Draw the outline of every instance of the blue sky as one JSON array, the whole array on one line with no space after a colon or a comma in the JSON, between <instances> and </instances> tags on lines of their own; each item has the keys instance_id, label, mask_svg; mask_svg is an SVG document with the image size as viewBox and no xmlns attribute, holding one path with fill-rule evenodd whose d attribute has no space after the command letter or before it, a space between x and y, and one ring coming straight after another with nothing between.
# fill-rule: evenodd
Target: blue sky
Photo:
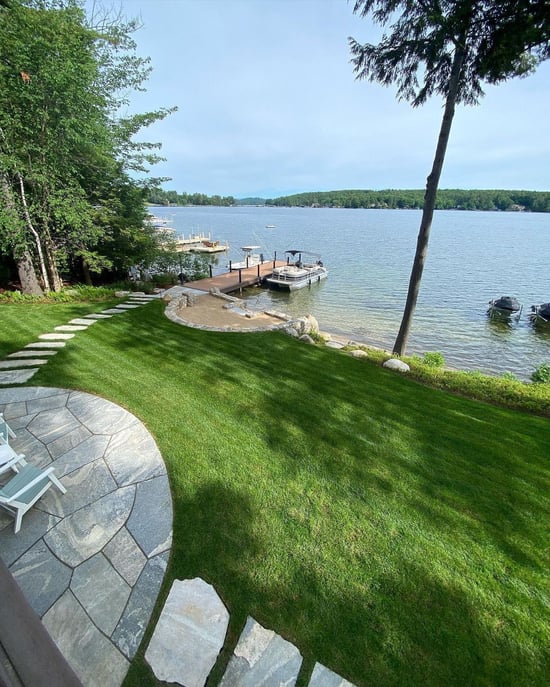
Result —
<instances>
[{"instance_id":1,"label":"blue sky","mask_svg":"<svg viewBox=\"0 0 550 687\"><path fill-rule=\"evenodd\" d=\"M132 110L141 112L177 105L178 112L146 129L144 140L160 142L166 161L153 167L152 175L172 177L163 187L181 192L244 196L274 197L298 192L358 188L423 188L431 166L443 108L436 98L420 109L396 100L394 88L354 80L347 40L349 35L364 43L375 41L377 33L369 21L355 16L348 0L124 0L102 5L121 10L126 17L140 17L144 26L135 34L139 55L151 57L153 71L145 93L132 96ZM496 188L550 190L550 136L547 117L550 110L550 63L546 62L531 76L488 88L479 106L457 108L440 187L445 188Z\"/></svg>"}]
</instances>

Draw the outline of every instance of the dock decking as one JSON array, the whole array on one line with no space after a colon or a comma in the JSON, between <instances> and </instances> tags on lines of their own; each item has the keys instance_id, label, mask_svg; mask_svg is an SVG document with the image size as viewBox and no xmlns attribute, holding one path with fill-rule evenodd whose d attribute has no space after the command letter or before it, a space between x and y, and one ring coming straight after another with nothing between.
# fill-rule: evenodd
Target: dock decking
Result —
<instances>
[{"instance_id":1,"label":"dock decking","mask_svg":"<svg viewBox=\"0 0 550 687\"><path fill-rule=\"evenodd\" d=\"M208 292L215 287L222 293L227 293L261 283L262 280L273 272L274 267L284 266L286 262L278 260L277 261L271 260L263 263L263 264L237 270L229 271L213 277L185 283L186 287Z\"/></svg>"}]
</instances>

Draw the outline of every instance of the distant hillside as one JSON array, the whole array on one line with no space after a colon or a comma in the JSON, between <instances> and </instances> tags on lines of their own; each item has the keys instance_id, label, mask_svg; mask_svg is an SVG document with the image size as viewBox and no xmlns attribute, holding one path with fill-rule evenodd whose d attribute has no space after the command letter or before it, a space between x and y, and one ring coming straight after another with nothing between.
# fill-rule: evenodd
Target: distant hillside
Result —
<instances>
[{"instance_id":1,"label":"distant hillside","mask_svg":"<svg viewBox=\"0 0 550 687\"><path fill-rule=\"evenodd\" d=\"M235 202L238 206L239 205L264 206L266 204L266 200L264 198L254 197L250 197L248 198L244 198L236 199Z\"/></svg>"},{"instance_id":2,"label":"distant hillside","mask_svg":"<svg viewBox=\"0 0 550 687\"><path fill-rule=\"evenodd\" d=\"M370 208L399 209L408 209L421 208L423 204L424 190L400 190L391 189L378 191L372 190L347 190L303 193L266 200L265 205L292 207ZM474 190L440 189L437 196L436 209L486 210L550 212L550 192L519 191L509 190Z\"/></svg>"}]
</instances>

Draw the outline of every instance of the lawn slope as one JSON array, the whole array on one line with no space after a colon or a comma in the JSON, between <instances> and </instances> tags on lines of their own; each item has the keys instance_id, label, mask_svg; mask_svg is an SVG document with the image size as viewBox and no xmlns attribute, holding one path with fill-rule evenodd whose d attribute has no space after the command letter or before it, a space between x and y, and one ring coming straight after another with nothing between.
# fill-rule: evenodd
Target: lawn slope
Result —
<instances>
[{"instance_id":1,"label":"lawn slope","mask_svg":"<svg viewBox=\"0 0 550 687\"><path fill-rule=\"evenodd\" d=\"M174 545L164 595L172 579L200 576L215 586L231 613L230 642L236 640L248 614L296 644L305 657L306 673L318 660L359 686L503 685L531 687L546 684L550 638L548 607L548 554L550 421L437 392L382 368L326 348L307 346L280 333L244 334L210 333L178 326L162 316L163 304L156 302L93 326L81 333L35 375L31 383L82 389L108 398L138 415L155 438L168 467L174 502ZM157 684L139 653L126 685ZM11 345L21 342L15 318L10 327Z\"/></svg>"}]
</instances>

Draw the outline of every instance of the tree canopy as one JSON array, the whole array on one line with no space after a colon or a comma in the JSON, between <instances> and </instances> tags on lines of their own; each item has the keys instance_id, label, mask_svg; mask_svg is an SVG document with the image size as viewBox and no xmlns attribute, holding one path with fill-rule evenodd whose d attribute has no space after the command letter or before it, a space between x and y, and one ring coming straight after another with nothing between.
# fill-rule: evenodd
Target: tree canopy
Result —
<instances>
[{"instance_id":1,"label":"tree canopy","mask_svg":"<svg viewBox=\"0 0 550 687\"><path fill-rule=\"evenodd\" d=\"M133 137L139 130L170 113L169 109L127 117L120 114L130 91L141 88L150 71L149 60L137 57L132 34L137 26L136 22L105 16L93 26L86 17L84 3L78 0L10 0L0 11L0 192L2 200L0 215L0 250L16 262L24 291L61 289L61 273L74 273L88 280L90 272L105 269L124 269L154 251L155 235L144 226L147 179L139 180L136 172L148 173L147 165L157 162L156 144L134 142Z\"/></svg>"}]
</instances>

